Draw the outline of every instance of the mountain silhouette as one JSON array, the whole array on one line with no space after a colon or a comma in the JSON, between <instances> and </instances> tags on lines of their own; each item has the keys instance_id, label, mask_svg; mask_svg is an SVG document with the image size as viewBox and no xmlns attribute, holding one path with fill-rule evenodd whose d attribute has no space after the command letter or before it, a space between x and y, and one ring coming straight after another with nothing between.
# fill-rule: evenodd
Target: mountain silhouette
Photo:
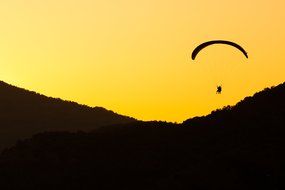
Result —
<instances>
[{"instance_id":1,"label":"mountain silhouette","mask_svg":"<svg viewBox=\"0 0 285 190\"><path fill-rule=\"evenodd\" d=\"M34 92L19 88L0 81L0 125L1 123L0 132L0 150L15 143L20 138L26 138L40 132L49 131L78 131L76 130L86 131L106 125L126 123L135 121L135 119L117 114L100 107L92 108L84 105L80 105L76 103L59 99L47 97Z\"/></svg>"},{"instance_id":2,"label":"mountain silhouette","mask_svg":"<svg viewBox=\"0 0 285 190\"><path fill-rule=\"evenodd\" d=\"M162 122L145 122L139 121L132 123L114 125L97 129L90 132L46 132L35 135L29 139L19 141L15 146L2 152L0 159L0 186L7 189L92 189L120 189L153 190L183 189L204 190L234 190L271 189L278 190L285 189L285 149L285 83L278 86L267 89L243 100L234 106L228 106L222 109L214 111L206 117L198 117L187 120L181 124L177 124Z\"/></svg>"}]
</instances>

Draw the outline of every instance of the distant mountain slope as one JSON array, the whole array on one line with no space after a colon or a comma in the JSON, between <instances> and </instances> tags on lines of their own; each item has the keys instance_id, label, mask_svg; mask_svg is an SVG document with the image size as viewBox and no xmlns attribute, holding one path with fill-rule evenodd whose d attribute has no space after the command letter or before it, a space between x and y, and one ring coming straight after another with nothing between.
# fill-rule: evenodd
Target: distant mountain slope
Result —
<instances>
[{"instance_id":1,"label":"distant mountain slope","mask_svg":"<svg viewBox=\"0 0 285 190\"><path fill-rule=\"evenodd\" d=\"M222 109L216 110L210 114L206 116L202 117L198 117L186 120L183 125L189 126L194 125L194 126L207 124L208 125L217 125L222 121L223 124L244 124L248 125L252 123L260 122L261 125L268 124L272 122L282 123L284 118L285 108L285 82L275 87L267 88L262 91L257 93L252 97L247 97L243 100L238 103L234 106L227 106Z\"/></svg>"},{"instance_id":2,"label":"distant mountain slope","mask_svg":"<svg viewBox=\"0 0 285 190\"><path fill-rule=\"evenodd\" d=\"M181 124L175 124L160 122L140 122L111 126L87 133L83 132L74 133L60 132L39 134L30 139L20 141L12 148L5 150L0 157L0 186L12 189L22 188L27 189L88 189L93 188L103 190L111 189L162 190L180 190L184 189L203 190L238 190L267 189L281 190L285 189L285 108L285 83L276 87L259 92L252 97L246 98L235 106L218 110L207 116L188 120Z\"/></svg>"},{"instance_id":3,"label":"distant mountain slope","mask_svg":"<svg viewBox=\"0 0 285 190\"><path fill-rule=\"evenodd\" d=\"M100 107L91 108L91 107L80 105L76 103L48 97L24 89L18 88L3 82L0 82L0 149L16 142L20 138L24 138L31 137L32 135L40 132L53 130L54 131L60 130L71 131L81 130L86 131L97 128L101 126L126 123L135 121L135 119L117 114Z\"/></svg>"}]
</instances>

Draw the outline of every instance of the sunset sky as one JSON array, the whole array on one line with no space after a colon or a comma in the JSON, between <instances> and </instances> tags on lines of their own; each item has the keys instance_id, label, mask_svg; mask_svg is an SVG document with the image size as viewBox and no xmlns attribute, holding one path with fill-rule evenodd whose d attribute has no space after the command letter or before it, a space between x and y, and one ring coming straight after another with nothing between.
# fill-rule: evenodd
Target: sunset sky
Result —
<instances>
[{"instance_id":1,"label":"sunset sky","mask_svg":"<svg viewBox=\"0 0 285 190\"><path fill-rule=\"evenodd\" d=\"M0 2L0 79L11 84L41 93L50 96L74 101L91 106L101 106L119 113L144 120L163 120L180 122L191 117L208 114L213 110L228 105L233 105L245 97L265 88L285 81L285 0L241 0L237 1L229 0L221 0L217 1L209 0L8 0ZM202 42L214 39L221 39L235 41L244 47L248 53L249 59L245 58L242 53L229 46L217 45L209 47L199 54L195 61L191 60L191 51ZM222 85L224 90L222 95L216 95L216 85Z\"/></svg>"}]
</instances>

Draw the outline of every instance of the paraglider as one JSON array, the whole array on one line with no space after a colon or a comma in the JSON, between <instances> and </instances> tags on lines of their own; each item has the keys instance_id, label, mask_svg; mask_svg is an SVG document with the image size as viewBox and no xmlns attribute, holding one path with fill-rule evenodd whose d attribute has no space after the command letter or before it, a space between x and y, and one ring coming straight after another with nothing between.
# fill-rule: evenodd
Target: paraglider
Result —
<instances>
[{"instance_id":1,"label":"paraglider","mask_svg":"<svg viewBox=\"0 0 285 190\"><path fill-rule=\"evenodd\" d=\"M223 44L232 46L236 48L242 52L247 59L248 57L247 52L242 47L236 43L230 41L220 40L212 40L214 41L210 41L203 43L196 47L192 53L192 58L194 61L196 57L200 51L207 47L211 45L218 44Z\"/></svg>"},{"instance_id":2,"label":"paraglider","mask_svg":"<svg viewBox=\"0 0 285 190\"><path fill-rule=\"evenodd\" d=\"M200 51L209 46L216 44L222 44L231 46L237 49L242 52L245 57L248 58L248 55L244 48L238 44L230 41L222 40L213 40L211 41L205 42L201 44L194 49L192 53L192 60L195 60ZM222 86L220 85L216 87L218 88L217 89L216 94L221 94L222 90Z\"/></svg>"}]
</instances>

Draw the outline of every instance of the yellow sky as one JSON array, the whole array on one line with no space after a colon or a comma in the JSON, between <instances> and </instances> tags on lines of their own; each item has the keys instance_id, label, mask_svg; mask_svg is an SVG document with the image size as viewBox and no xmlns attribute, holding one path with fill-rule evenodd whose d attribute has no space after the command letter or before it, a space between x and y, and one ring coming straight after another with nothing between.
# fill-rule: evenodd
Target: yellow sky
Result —
<instances>
[{"instance_id":1,"label":"yellow sky","mask_svg":"<svg viewBox=\"0 0 285 190\"><path fill-rule=\"evenodd\" d=\"M285 24L285 0L241 0L237 1L226 0L106 0L10 0L0 2L0 80L51 96L74 101L92 106L101 106L119 113L145 120L163 120L180 122L190 117L202 115L228 104L232 105L247 96L266 87L278 84L284 81L285 65ZM232 40L242 45L249 54L249 59L245 59L242 54L233 48L220 45L209 47L199 54L195 62L190 59L191 51L200 43L214 39ZM215 95L215 90L217 84L223 84L224 91L222 95Z\"/></svg>"}]
</instances>

